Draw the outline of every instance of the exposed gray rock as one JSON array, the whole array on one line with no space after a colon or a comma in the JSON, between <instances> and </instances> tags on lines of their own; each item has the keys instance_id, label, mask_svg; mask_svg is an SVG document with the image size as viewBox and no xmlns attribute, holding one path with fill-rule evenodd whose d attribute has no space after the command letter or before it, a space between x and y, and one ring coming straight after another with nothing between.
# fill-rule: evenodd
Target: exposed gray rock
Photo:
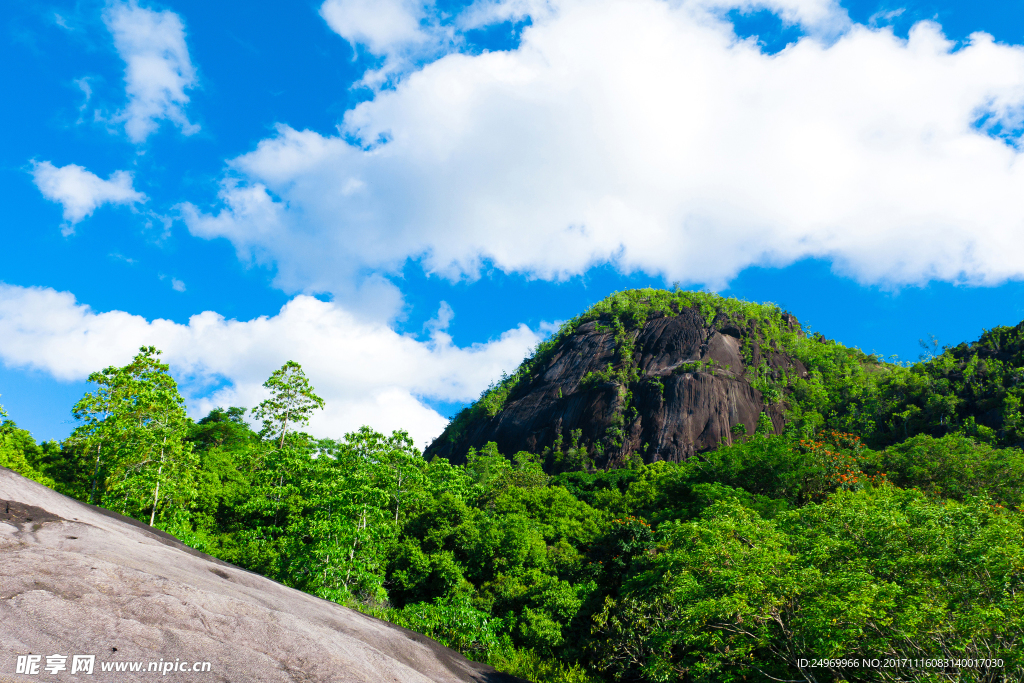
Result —
<instances>
[{"instance_id":1,"label":"exposed gray rock","mask_svg":"<svg viewBox=\"0 0 1024 683\"><path fill-rule=\"evenodd\" d=\"M502 409L491 418L481 418L460 426L461 433L454 434L451 427L426 449L426 458L438 455L463 464L468 450L493 441L506 456L523 450L538 454L555 447L560 436L563 450L569 446L574 431L579 429L579 444L585 447L599 467L616 467L638 454L646 463L660 460L679 461L733 440L737 425L753 434L763 411L769 416L776 432L783 430L783 404L767 401L752 384L763 361L776 380L785 372L806 376L806 369L799 361L762 345L754 329L742 328L721 316L708 326L700 310L684 308L674 315L653 314L633 335L637 380L624 387L613 381L595 385L583 383L586 375L624 366L623 359L617 357L614 333L597 321L587 322L559 344L548 361L511 393ZM797 320L786 313L784 323L799 330ZM749 363L744 361L744 339Z\"/></svg>"},{"instance_id":2,"label":"exposed gray rock","mask_svg":"<svg viewBox=\"0 0 1024 683\"><path fill-rule=\"evenodd\" d=\"M513 683L517 679L471 661L423 636L314 597L197 552L164 533L136 521L73 500L0 467L0 681L191 681L274 682L357 681L361 683ZM211 662L208 673L102 673L101 662L162 661ZM16 675L17 655L46 655L68 655L67 670L59 674ZM73 654L97 655L93 676L70 675Z\"/></svg>"}]
</instances>

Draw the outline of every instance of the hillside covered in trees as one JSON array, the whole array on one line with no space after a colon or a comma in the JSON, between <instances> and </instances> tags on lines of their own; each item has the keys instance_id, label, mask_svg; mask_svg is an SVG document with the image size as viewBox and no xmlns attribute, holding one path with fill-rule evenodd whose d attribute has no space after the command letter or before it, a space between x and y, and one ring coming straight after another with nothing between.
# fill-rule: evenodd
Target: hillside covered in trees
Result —
<instances>
[{"instance_id":1,"label":"hillside covered in trees","mask_svg":"<svg viewBox=\"0 0 1024 683\"><path fill-rule=\"evenodd\" d=\"M947 349L918 364L889 363L815 334L807 337L794 317L775 306L751 303L699 292L644 289L616 293L567 323L516 370L488 389L478 402L460 412L427 451L460 461L468 450L493 441L513 452L522 447L547 456L546 467L558 469L569 447L581 458L604 469L632 461L680 460L754 432L758 425L774 433L797 433L809 437L825 427L855 433L876 447L893 444L916 434L945 435L959 432L995 446L1024 445L1024 382L1024 325L988 330L979 341Z\"/></svg>"},{"instance_id":2,"label":"hillside covered in trees","mask_svg":"<svg viewBox=\"0 0 1024 683\"><path fill-rule=\"evenodd\" d=\"M298 364L287 362L266 384L271 397L251 412L263 429L250 428L243 408L218 409L193 423L157 350L145 347L130 365L93 374L95 389L74 407L79 427L64 443L37 444L11 421L4 421L0 463L60 491L163 528L193 547L293 586L416 630L502 670L536 681L1007 681L1024 679L1024 459L1021 409L1024 325L987 331L979 341L947 349L914 365L890 363L802 330L796 320L776 307L684 291L636 290L615 294L575 318L457 417L423 457L403 432L383 436L366 427L337 439L318 439L300 431L311 412L323 406ZM715 436L672 455L649 438L659 409L695 387L748 393L736 420L720 410ZM658 351L658 330L683 324L691 347Z\"/></svg>"}]
</instances>

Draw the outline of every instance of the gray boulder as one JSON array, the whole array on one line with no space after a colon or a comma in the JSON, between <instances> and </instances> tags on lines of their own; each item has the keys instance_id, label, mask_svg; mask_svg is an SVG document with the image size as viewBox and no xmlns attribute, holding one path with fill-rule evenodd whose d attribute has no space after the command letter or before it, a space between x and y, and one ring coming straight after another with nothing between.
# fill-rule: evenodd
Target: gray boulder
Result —
<instances>
[{"instance_id":1,"label":"gray boulder","mask_svg":"<svg viewBox=\"0 0 1024 683\"><path fill-rule=\"evenodd\" d=\"M476 663L426 637L301 592L193 550L171 536L131 519L76 501L0 467L0 681L186 681L277 682L357 681L361 683L512 683L519 680ZM71 674L73 655L95 655L93 674ZM42 655L36 675L16 673L19 656ZM103 663L142 663L142 671L103 672ZM53 674L45 672L48 655L64 655L66 669ZM192 664L209 662L209 671L183 673L181 663ZM178 670L163 674L164 662L176 663ZM155 662L162 673L147 670Z\"/></svg>"}]
</instances>

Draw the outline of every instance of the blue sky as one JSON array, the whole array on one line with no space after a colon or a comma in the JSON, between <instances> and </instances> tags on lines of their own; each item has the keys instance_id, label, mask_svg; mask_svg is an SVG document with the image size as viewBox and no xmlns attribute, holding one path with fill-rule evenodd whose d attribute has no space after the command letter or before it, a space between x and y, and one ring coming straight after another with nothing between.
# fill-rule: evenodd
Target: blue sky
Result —
<instances>
[{"instance_id":1,"label":"blue sky","mask_svg":"<svg viewBox=\"0 0 1024 683\"><path fill-rule=\"evenodd\" d=\"M0 397L11 418L42 439L61 438L71 431L70 407L87 389L88 372L127 361L141 343L162 347L196 417L217 405L256 405L263 379L290 357L302 363L329 405L310 427L331 436L367 423L381 430L408 428L420 443L562 321L617 289L674 283L779 304L828 337L888 356L917 359L922 337L949 344L977 338L983 329L1024 320L1024 217L1019 139L1024 117L1024 10L1008 2L835 3L828 0L589 0L508 0L424 3L413 0L328 0L322 3L52 2L10 1L0 11L8 106L1 110L0 197L5 254L0 271Z\"/></svg>"}]
</instances>

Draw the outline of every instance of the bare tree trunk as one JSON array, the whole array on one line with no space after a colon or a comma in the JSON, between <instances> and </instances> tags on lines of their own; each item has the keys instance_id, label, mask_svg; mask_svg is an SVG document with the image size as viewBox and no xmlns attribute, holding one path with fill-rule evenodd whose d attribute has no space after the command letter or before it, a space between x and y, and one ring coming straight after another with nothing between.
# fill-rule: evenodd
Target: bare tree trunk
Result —
<instances>
[{"instance_id":1,"label":"bare tree trunk","mask_svg":"<svg viewBox=\"0 0 1024 683\"><path fill-rule=\"evenodd\" d=\"M160 477L162 473L162 468L164 456L164 447L166 443L166 437L165 435L161 450L160 461L160 465L158 469L158 477L155 489L154 500L149 524L152 528L155 520L155 514L159 497L160 481Z\"/></svg>"},{"instance_id":2,"label":"bare tree trunk","mask_svg":"<svg viewBox=\"0 0 1024 683\"><path fill-rule=\"evenodd\" d=\"M288 418L287 414L286 414L282 429L282 433L281 438L279 444L279 449L283 449L283 443L286 435L288 423Z\"/></svg>"},{"instance_id":3,"label":"bare tree trunk","mask_svg":"<svg viewBox=\"0 0 1024 683\"><path fill-rule=\"evenodd\" d=\"M92 478L92 485L89 500L89 504L94 504L94 497L96 489L99 469L101 462L101 442L97 444L97 454L93 477Z\"/></svg>"},{"instance_id":4,"label":"bare tree trunk","mask_svg":"<svg viewBox=\"0 0 1024 683\"><path fill-rule=\"evenodd\" d=\"M401 471L399 471L396 478L397 479L396 494L396 506L394 522L397 524L399 518L399 514L401 499L401 487L403 479Z\"/></svg>"},{"instance_id":5,"label":"bare tree trunk","mask_svg":"<svg viewBox=\"0 0 1024 683\"><path fill-rule=\"evenodd\" d=\"M157 505L159 494L160 481L158 479L155 491L154 501L151 514L151 518L149 524L152 528L155 518L155 513ZM159 477L159 471L158 474Z\"/></svg>"}]
</instances>

